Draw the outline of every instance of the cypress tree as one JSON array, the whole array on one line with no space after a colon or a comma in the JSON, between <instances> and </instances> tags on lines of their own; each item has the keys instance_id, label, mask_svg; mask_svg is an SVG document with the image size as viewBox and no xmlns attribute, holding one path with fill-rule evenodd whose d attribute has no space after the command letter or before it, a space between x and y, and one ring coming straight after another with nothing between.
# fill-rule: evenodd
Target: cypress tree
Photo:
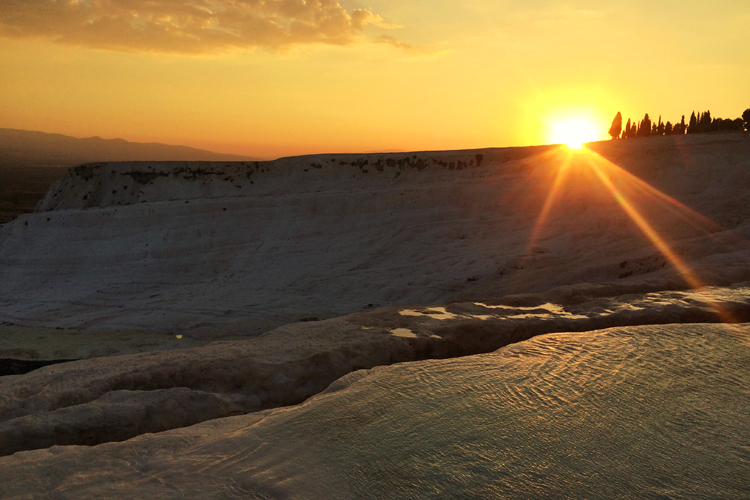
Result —
<instances>
[{"instance_id":1,"label":"cypress tree","mask_svg":"<svg viewBox=\"0 0 750 500\"><path fill-rule=\"evenodd\" d=\"M647 137L651 135L651 121L649 117L648 113L646 113L643 120L641 122L640 126L638 130L638 137Z\"/></svg>"},{"instance_id":2,"label":"cypress tree","mask_svg":"<svg viewBox=\"0 0 750 500\"><path fill-rule=\"evenodd\" d=\"M614 139L619 139L622 131L622 114L618 111L613 121L608 133Z\"/></svg>"}]
</instances>

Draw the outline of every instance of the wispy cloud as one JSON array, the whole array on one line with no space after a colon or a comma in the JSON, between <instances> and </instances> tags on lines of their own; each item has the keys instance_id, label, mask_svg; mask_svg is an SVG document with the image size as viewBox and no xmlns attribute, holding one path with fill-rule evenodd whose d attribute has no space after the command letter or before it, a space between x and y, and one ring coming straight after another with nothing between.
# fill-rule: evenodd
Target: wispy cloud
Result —
<instances>
[{"instance_id":1,"label":"wispy cloud","mask_svg":"<svg viewBox=\"0 0 750 500\"><path fill-rule=\"evenodd\" d=\"M337 0L45 0L1 0L0 5L0 35L7 37L42 37L61 43L107 49L138 52L144 51L195 54L220 52L238 48L264 48L276 50L295 45L318 44L348 45L357 42L366 26L373 25L386 29L398 27L384 22L382 17L366 9L345 10Z\"/></svg>"},{"instance_id":2,"label":"wispy cloud","mask_svg":"<svg viewBox=\"0 0 750 500\"><path fill-rule=\"evenodd\" d=\"M414 56L421 57L434 57L439 56L453 52L453 50L447 48L444 43L440 44L422 45L424 44L411 44L403 41L391 36L386 35L382 35L375 38L372 42L379 44L388 45L404 51Z\"/></svg>"}]
</instances>

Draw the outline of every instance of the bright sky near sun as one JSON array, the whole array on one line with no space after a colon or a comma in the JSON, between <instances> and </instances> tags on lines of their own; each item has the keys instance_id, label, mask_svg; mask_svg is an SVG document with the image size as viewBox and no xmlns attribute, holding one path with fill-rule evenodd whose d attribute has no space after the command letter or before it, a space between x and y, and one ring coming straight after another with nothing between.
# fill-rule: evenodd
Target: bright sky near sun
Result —
<instances>
[{"instance_id":1,"label":"bright sky near sun","mask_svg":"<svg viewBox=\"0 0 750 500\"><path fill-rule=\"evenodd\" d=\"M561 122L587 122L603 140L616 112L640 120L645 112L674 121L694 110L711 110L713 116L736 118L750 106L748 87L750 80L750 2L744 0L505 1L501 0L192 0L17 0L0 3L0 126L73 135L171 143L262 157L309 153L452 149L551 143Z\"/></svg>"}]
</instances>

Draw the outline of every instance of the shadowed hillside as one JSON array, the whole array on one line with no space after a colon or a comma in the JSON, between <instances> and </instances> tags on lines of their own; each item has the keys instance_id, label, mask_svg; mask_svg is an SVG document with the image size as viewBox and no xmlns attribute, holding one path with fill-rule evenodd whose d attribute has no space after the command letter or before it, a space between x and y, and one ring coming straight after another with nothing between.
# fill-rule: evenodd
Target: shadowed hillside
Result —
<instances>
[{"instance_id":1,"label":"shadowed hillside","mask_svg":"<svg viewBox=\"0 0 750 500\"><path fill-rule=\"evenodd\" d=\"M67 168L84 163L102 161L137 161L141 160L160 161L234 161L252 159L244 156L216 153L184 146L177 146L154 143L134 143L119 139L108 140L97 137L81 139L62 135L11 129L0 129L0 223L8 222L23 213L31 212L53 182L68 175Z\"/></svg>"},{"instance_id":2,"label":"shadowed hillside","mask_svg":"<svg viewBox=\"0 0 750 500\"><path fill-rule=\"evenodd\" d=\"M2 162L0 166L0 224L7 222L24 213L32 212L39 201L44 195L52 183L67 176L67 169L54 166L19 166Z\"/></svg>"}]
</instances>

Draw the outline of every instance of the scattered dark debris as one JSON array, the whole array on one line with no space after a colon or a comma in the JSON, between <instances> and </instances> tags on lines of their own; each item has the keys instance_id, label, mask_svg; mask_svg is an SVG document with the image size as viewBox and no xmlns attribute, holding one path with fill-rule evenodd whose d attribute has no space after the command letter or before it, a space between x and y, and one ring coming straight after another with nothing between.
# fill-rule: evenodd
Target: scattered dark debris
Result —
<instances>
[{"instance_id":1,"label":"scattered dark debris","mask_svg":"<svg viewBox=\"0 0 750 500\"><path fill-rule=\"evenodd\" d=\"M184 179L196 180L200 177L204 177L212 175L223 175L225 172L209 170L202 168L192 169L184 167L174 170L175 175L182 174Z\"/></svg>"},{"instance_id":2,"label":"scattered dark debris","mask_svg":"<svg viewBox=\"0 0 750 500\"><path fill-rule=\"evenodd\" d=\"M132 177L134 181L140 184L149 184L155 179L159 177L167 177L169 174L169 172L148 172L140 171L132 170L134 171L125 172L120 175L128 176ZM179 175L177 171L173 172L175 176Z\"/></svg>"},{"instance_id":3,"label":"scattered dark debris","mask_svg":"<svg viewBox=\"0 0 750 500\"><path fill-rule=\"evenodd\" d=\"M318 317L306 317L300 319L299 322L311 322L320 321Z\"/></svg>"},{"instance_id":4,"label":"scattered dark debris","mask_svg":"<svg viewBox=\"0 0 750 500\"><path fill-rule=\"evenodd\" d=\"M82 177L84 181L88 181L94 178L94 171L99 169L102 165L88 164L73 167L72 172L76 175Z\"/></svg>"}]
</instances>

